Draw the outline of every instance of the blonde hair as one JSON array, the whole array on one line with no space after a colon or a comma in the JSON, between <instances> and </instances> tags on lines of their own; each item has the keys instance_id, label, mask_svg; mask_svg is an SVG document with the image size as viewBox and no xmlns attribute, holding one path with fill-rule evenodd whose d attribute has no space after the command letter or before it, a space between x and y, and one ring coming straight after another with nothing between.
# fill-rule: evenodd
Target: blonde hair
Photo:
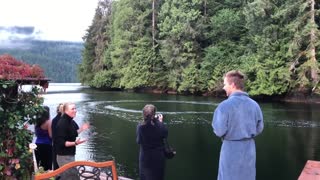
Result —
<instances>
[{"instance_id":1,"label":"blonde hair","mask_svg":"<svg viewBox=\"0 0 320 180\"><path fill-rule=\"evenodd\" d=\"M56 112L59 113L63 113L63 111L64 103L59 103L59 104L56 109Z\"/></svg>"},{"instance_id":2,"label":"blonde hair","mask_svg":"<svg viewBox=\"0 0 320 180\"><path fill-rule=\"evenodd\" d=\"M63 109L62 113L66 113L65 112L69 107L71 105L76 104L71 102L67 102L63 104Z\"/></svg>"}]
</instances>

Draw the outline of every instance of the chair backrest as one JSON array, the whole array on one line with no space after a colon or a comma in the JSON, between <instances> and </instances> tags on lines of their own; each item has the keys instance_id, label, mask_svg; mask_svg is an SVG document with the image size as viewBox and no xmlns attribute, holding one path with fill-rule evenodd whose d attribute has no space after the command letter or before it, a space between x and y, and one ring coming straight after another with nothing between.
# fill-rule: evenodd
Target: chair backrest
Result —
<instances>
[{"instance_id":1,"label":"chair backrest","mask_svg":"<svg viewBox=\"0 0 320 180\"><path fill-rule=\"evenodd\" d=\"M116 169L115 162L113 161L98 162L84 161L75 161L64 165L56 170L40 174L36 174L34 177L34 180L40 180L47 179L58 176L58 175L67 170L71 168L75 168L78 170L78 174L81 180L82 179L95 179L114 180L118 180L118 177Z\"/></svg>"}]
</instances>

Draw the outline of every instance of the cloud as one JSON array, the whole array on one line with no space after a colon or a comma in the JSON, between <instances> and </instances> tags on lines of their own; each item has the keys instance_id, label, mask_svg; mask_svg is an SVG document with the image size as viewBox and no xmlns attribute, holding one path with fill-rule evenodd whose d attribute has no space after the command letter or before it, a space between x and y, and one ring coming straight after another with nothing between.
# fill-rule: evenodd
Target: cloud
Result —
<instances>
[{"instance_id":1,"label":"cloud","mask_svg":"<svg viewBox=\"0 0 320 180\"><path fill-rule=\"evenodd\" d=\"M0 39L1 43L3 41L22 40L29 40L40 39L41 33L41 31L36 31L34 26L14 26L8 27L0 26Z\"/></svg>"},{"instance_id":2,"label":"cloud","mask_svg":"<svg viewBox=\"0 0 320 180\"><path fill-rule=\"evenodd\" d=\"M23 33L18 29L16 28L15 31L0 31L0 38L4 39L6 37L17 38L32 37L41 40L66 41L83 42L82 38L85 34L87 29L90 25L94 16L95 10L99 1L100 0L0 0L0 26L7 27L34 27L34 29L22 29ZM2 35L3 32L7 34ZM28 31L31 34L27 34Z\"/></svg>"},{"instance_id":3,"label":"cloud","mask_svg":"<svg viewBox=\"0 0 320 180\"><path fill-rule=\"evenodd\" d=\"M28 27L28 26L26 27L12 26L14 27L0 27L0 30L8 31L13 33L24 34L29 35L27 34L32 34L34 31L34 27L30 27L32 26Z\"/></svg>"},{"instance_id":4,"label":"cloud","mask_svg":"<svg viewBox=\"0 0 320 180\"><path fill-rule=\"evenodd\" d=\"M26 49L31 46L30 45L30 40L41 40L41 31L37 30L36 29L35 27L31 26L8 26L10 27L4 26L0 26L0 48L5 49L14 49L12 48Z\"/></svg>"}]
</instances>

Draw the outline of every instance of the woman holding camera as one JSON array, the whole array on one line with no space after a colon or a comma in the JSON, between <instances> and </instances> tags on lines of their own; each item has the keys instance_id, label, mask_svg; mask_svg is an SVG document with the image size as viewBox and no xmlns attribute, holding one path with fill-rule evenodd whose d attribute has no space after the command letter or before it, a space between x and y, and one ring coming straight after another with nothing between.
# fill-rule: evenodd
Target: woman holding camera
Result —
<instances>
[{"instance_id":1,"label":"woman holding camera","mask_svg":"<svg viewBox=\"0 0 320 180\"><path fill-rule=\"evenodd\" d=\"M138 124L137 129L137 142L140 146L139 161L139 172L140 180L164 180L165 162L166 160L164 154L164 146L163 139L168 137L168 131L166 127L162 122L164 117L160 114L156 115L156 107L148 103L143 109L143 122Z\"/></svg>"}]
</instances>

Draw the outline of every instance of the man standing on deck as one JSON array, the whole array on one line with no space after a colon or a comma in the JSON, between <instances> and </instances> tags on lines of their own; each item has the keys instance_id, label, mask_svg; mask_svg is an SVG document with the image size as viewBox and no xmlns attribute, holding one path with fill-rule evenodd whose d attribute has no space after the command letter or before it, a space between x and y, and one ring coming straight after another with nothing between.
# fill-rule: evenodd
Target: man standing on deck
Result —
<instances>
[{"instance_id":1,"label":"man standing on deck","mask_svg":"<svg viewBox=\"0 0 320 180\"><path fill-rule=\"evenodd\" d=\"M244 90L244 75L238 71L230 71L224 75L224 86L223 88L226 92L228 98L219 104L214 113L212 124L213 130L216 135L221 138L223 142L221 147L219 163L218 180L256 180L256 150L254 138L262 132L264 125L262 112L258 104L248 96L248 95Z\"/></svg>"}]
</instances>

